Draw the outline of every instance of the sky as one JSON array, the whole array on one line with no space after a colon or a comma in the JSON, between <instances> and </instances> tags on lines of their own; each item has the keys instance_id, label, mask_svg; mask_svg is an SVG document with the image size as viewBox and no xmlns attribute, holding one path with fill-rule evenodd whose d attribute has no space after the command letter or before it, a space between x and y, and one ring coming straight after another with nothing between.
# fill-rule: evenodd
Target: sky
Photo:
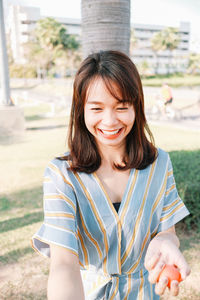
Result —
<instances>
[{"instance_id":1,"label":"sky","mask_svg":"<svg viewBox=\"0 0 200 300\"><path fill-rule=\"evenodd\" d=\"M150 24L179 27L180 22L190 22L191 34L191 43L190 41L191 50L196 49L198 46L200 52L200 35L199 31L200 25L200 0L131 0L131 22L133 23ZM48 0L4 0L4 9L10 3L23 5L26 6L33 6L40 7L41 11L41 15L47 16L62 17L77 18L81 18L81 0L58 0L54 1Z\"/></svg>"}]
</instances>

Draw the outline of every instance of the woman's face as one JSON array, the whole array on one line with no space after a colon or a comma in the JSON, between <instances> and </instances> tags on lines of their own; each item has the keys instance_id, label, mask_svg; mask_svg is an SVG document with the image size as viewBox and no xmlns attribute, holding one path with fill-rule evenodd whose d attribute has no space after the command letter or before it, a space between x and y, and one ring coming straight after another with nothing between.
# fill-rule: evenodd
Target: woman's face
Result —
<instances>
[{"instance_id":1,"label":"woman's face","mask_svg":"<svg viewBox=\"0 0 200 300\"><path fill-rule=\"evenodd\" d=\"M86 126L89 131L94 137L99 147L112 146L116 148L125 146L126 137L131 130L133 126L135 119L135 113L133 105L129 103L121 103L110 94L101 78L96 78L90 85L88 90L87 97L84 109L84 114L85 122ZM121 98L121 94L117 86L113 83L115 89L118 97Z\"/></svg>"}]
</instances>

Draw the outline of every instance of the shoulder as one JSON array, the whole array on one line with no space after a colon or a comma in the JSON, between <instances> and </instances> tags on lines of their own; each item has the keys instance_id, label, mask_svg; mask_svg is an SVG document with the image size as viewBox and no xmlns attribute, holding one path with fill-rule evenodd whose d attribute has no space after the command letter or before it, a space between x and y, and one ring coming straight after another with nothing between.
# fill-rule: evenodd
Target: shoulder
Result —
<instances>
[{"instance_id":1,"label":"shoulder","mask_svg":"<svg viewBox=\"0 0 200 300\"><path fill-rule=\"evenodd\" d=\"M169 157L169 153L160 148L157 148L157 159L155 159L159 162L164 162L168 163L168 162L170 158Z\"/></svg>"},{"instance_id":2,"label":"shoulder","mask_svg":"<svg viewBox=\"0 0 200 300\"><path fill-rule=\"evenodd\" d=\"M72 186L73 187L71 180L72 173L69 168L70 168L70 161L65 159L62 159L62 157L67 157L67 154L69 153L65 153L64 156L54 158L48 162L44 173L44 177L47 178L47 177L56 183L63 182L68 184Z\"/></svg>"},{"instance_id":3,"label":"shoulder","mask_svg":"<svg viewBox=\"0 0 200 300\"><path fill-rule=\"evenodd\" d=\"M169 167L170 162L170 158L169 153L160 148L157 148L157 157L154 163L155 163L156 169L158 171L162 171L160 172L164 171L165 173Z\"/></svg>"}]
</instances>

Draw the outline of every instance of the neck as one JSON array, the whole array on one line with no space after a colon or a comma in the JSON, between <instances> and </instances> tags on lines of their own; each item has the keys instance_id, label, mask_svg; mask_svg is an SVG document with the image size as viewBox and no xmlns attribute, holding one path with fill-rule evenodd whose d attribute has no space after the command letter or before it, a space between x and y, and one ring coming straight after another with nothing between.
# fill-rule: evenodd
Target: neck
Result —
<instances>
[{"instance_id":1,"label":"neck","mask_svg":"<svg viewBox=\"0 0 200 300\"><path fill-rule=\"evenodd\" d=\"M102 147L99 149L101 157L102 160L101 165L106 167L109 168L113 168L113 164L123 164L123 160L125 155L125 147L120 148L116 149L112 147L105 147L105 150L104 147Z\"/></svg>"}]
</instances>

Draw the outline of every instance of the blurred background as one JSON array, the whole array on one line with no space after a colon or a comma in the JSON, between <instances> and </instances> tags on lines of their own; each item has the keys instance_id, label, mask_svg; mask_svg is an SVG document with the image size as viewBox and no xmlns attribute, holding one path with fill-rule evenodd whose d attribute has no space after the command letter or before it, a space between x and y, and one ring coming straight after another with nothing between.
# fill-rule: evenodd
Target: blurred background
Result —
<instances>
[{"instance_id":1,"label":"blurred background","mask_svg":"<svg viewBox=\"0 0 200 300\"><path fill-rule=\"evenodd\" d=\"M5 40L0 41L0 54L6 52L1 61L0 86L0 252L0 299L46 299L46 285L50 261L34 253L30 244L30 238L39 227L43 219L42 198L42 183L44 169L50 159L61 154L67 150L66 138L72 97L74 75L86 53L88 45L94 48L93 41L100 32L100 27L91 27L88 22L91 17L85 8L87 3L90 5L102 2L111 6L118 1L78 0L69 1L59 0L55 1L23 0L0 0L3 4L0 19L4 18ZM181 241L181 248L192 269L192 273L186 281L182 283L180 295L176 299L200 300L199 274L200 236L200 37L199 33L200 21L200 0L150 0L132 0L123 2L115 20L119 34L119 47L128 44L127 53L136 65L141 76L143 85L147 120L155 138L156 145L169 152L174 168L175 178L180 195L192 214L177 226L177 231ZM122 26L130 26L127 41L120 34ZM123 7L129 4L124 22L117 21L123 13ZM165 106L167 93L174 100ZM102 32L106 33L107 26L112 26L107 19ZM167 294L162 299L174 299ZM98 20L97 12L93 12L93 16ZM108 40L112 38L108 33ZM7 65L2 68L7 60Z\"/></svg>"}]
</instances>

